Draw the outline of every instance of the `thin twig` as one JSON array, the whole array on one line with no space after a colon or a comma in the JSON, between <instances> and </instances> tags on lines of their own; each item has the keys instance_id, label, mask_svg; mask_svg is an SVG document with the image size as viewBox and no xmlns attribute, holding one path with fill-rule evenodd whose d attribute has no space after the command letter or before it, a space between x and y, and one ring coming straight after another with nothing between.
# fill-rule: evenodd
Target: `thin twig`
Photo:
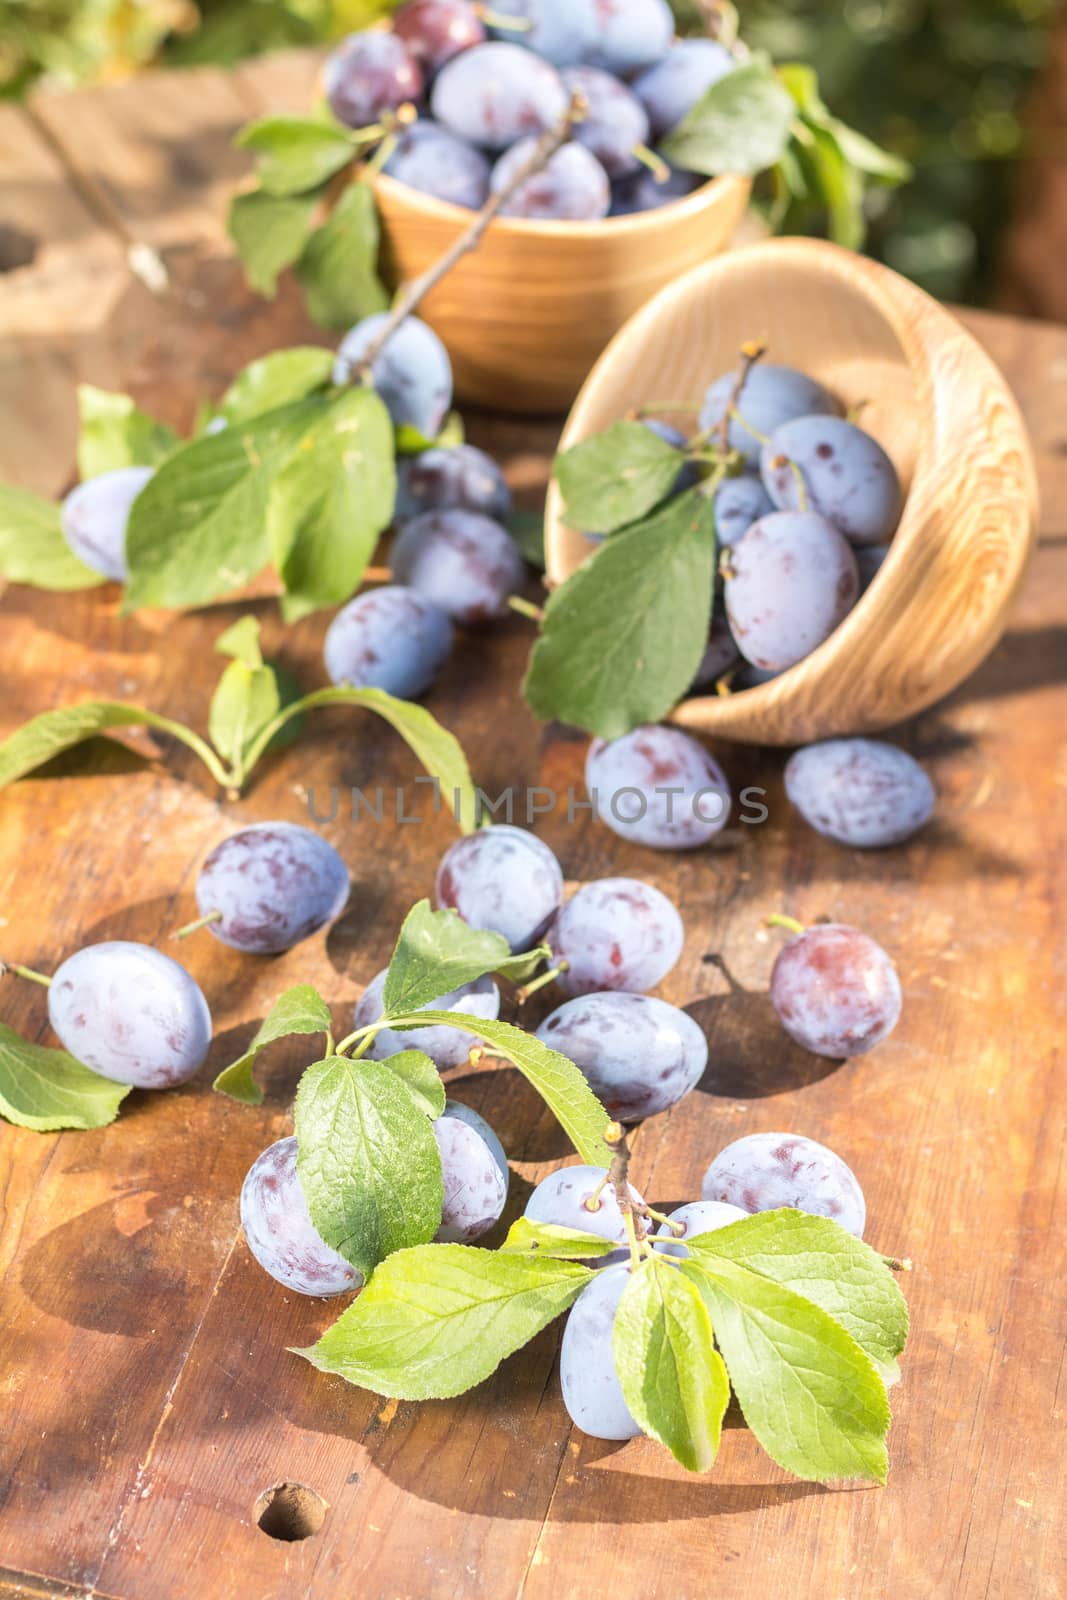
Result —
<instances>
[{"instance_id":1,"label":"thin twig","mask_svg":"<svg viewBox=\"0 0 1067 1600\"><path fill-rule=\"evenodd\" d=\"M744 386L753 367L766 353L768 347L765 339L747 342L741 349L741 363L733 385L729 401L724 411L719 427L719 448L723 457L729 454L729 427L739 403Z\"/></svg>"}]
</instances>

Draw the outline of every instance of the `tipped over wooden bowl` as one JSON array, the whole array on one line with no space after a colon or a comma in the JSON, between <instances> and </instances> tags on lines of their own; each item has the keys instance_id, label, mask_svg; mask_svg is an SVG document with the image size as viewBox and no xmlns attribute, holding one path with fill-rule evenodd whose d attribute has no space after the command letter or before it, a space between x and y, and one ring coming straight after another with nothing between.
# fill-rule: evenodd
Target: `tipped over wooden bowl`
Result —
<instances>
[{"instance_id":1,"label":"tipped over wooden bowl","mask_svg":"<svg viewBox=\"0 0 1067 1600\"><path fill-rule=\"evenodd\" d=\"M795 239L755 245L704 265L671 284L626 325L593 368L568 420L560 446L567 449L648 402L699 403L710 381L736 366L741 343L761 336L769 340L768 360L802 369L828 386L846 406L866 402L861 421L893 458L908 498L889 555L869 589L835 632L808 657L767 684L724 696L701 696L682 703L670 720L693 731L750 742L790 745L828 736L876 731L918 712L951 691L982 661L999 639L1037 533L1037 487L1027 436L1016 404L995 365L955 318L922 291L887 268L827 243ZM559 487L552 483L546 518L548 577L553 585L564 581L595 548L582 534L566 526Z\"/></svg>"},{"instance_id":2,"label":"tipped over wooden bowl","mask_svg":"<svg viewBox=\"0 0 1067 1600\"><path fill-rule=\"evenodd\" d=\"M464 403L521 414L556 414L570 406L594 362L629 317L679 275L726 248L745 212L751 187L747 178L727 176L706 183L689 196L646 214L582 223L496 219L476 251L464 259L424 301L419 313L444 340L454 365L457 397ZM440 258L472 221L472 213L381 175L374 180L381 215L383 272L394 287L419 275Z\"/></svg>"}]
</instances>

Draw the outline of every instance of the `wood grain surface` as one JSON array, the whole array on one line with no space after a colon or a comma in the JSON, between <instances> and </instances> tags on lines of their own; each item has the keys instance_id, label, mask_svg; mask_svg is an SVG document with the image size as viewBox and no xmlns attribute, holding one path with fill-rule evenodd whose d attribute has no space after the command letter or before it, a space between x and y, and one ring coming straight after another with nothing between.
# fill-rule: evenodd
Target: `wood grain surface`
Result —
<instances>
[{"instance_id":1,"label":"wood grain surface","mask_svg":"<svg viewBox=\"0 0 1067 1600\"><path fill-rule=\"evenodd\" d=\"M814 836L788 812L779 753L717 746L735 788L764 786L770 818L695 856L651 855L562 810L537 822L574 880L621 872L647 876L679 901L689 934L685 957L663 990L707 1028L712 1064L700 1090L637 1135L635 1182L660 1203L692 1198L711 1155L742 1132L788 1128L828 1142L853 1165L867 1193L872 1243L915 1262L906 1284L914 1330L895 1407L888 1488L823 1488L790 1481L734 1426L710 1477L689 1479L649 1440L607 1446L573 1432L559 1398L554 1327L474 1394L449 1404L387 1404L314 1371L285 1347L310 1343L339 1306L285 1294L253 1265L237 1229L237 1190L254 1155L283 1131L306 1049L281 1045L266 1058L267 1104L255 1111L214 1098L208 1085L287 984L317 982L343 1021L453 835L447 818L376 827L341 816L323 827L353 868L353 902L333 932L273 962L241 958L204 936L183 949L213 1008L219 1036L201 1078L168 1096L132 1095L111 1129L47 1137L0 1126L0 1594L92 1594L117 1600L502 1600L561 1600L606 1592L667 1600L799 1596L803 1600L1050 1600L1064 1593L1063 1458L1065 983L1067 632L1067 332L974 315L966 322L1009 377L1033 433L1044 505L1043 538L1005 639L975 678L898 734L928 765L941 793L937 820L907 848L856 856ZM56 492L73 476L73 381L125 387L178 423L255 353L310 335L291 296L271 307L249 300L217 234L228 129L257 105L300 105L299 59L234 75L154 80L2 116L21 146L14 224L38 242L35 260L0 278L0 476ZM136 739L155 761L97 743L0 796L0 955L46 968L87 940L122 936L160 944L190 915L196 866L238 820L305 817L309 791L410 783L415 769L399 741L372 720L330 712L265 769L245 801L227 806L180 748ZM237 611L120 619L113 589L59 599L12 587L3 598L1 731L54 704L92 696L128 697L202 725L216 668L211 642ZM839 1068L795 1049L776 1027L765 992L776 943L759 920L773 909L858 922L897 958L907 999L899 1030L872 1055ZM463 739L483 787L581 785L585 740L532 722L517 695L530 635L518 619L490 637L465 637L428 703ZM567 1154L561 1134L516 1074L484 1064L451 1085L497 1127L513 1160L512 1217L540 1173ZM501 456L527 505L543 492L554 427L474 418L471 435ZM262 1491L281 1481L307 1485L326 1505L321 1530L301 1543L278 1542L257 1528L253 1509ZM269 648L309 686L321 683L322 618L285 630L267 601L258 606ZM2 1018L34 1039L49 1039L42 994L5 979ZM140 236L162 251L172 290L154 298L125 263ZM163 108L170 95L187 108L184 125Z\"/></svg>"}]
</instances>

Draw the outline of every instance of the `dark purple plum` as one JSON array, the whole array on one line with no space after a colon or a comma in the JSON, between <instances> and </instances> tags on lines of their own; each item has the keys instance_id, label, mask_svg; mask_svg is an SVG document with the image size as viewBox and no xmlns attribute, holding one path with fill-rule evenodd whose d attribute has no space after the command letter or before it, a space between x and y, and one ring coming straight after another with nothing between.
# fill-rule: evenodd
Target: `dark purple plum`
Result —
<instances>
[{"instance_id":1,"label":"dark purple plum","mask_svg":"<svg viewBox=\"0 0 1067 1600\"><path fill-rule=\"evenodd\" d=\"M436 875L435 895L438 907L455 909L470 928L499 932L516 954L530 950L543 938L561 905L563 894L563 875L553 851L534 835L520 828L502 824L484 828L457 841L443 856Z\"/></svg>"},{"instance_id":2,"label":"dark purple plum","mask_svg":"<svg viewBox=\"0 0 1067 1600\"><path fill-rule=\"evenodd\" d=\"M557 67L566 67L581 62L597 40L596 0L501 0L491 5L494 36L528 48ZM516 18L516 25L510 28L503 18Z\"/></svg>"},{"instance_id":3,"label":"dark purple plum","mask_svg":"<svg viewBox=\"0 0 1067 1600\"><path fill-rule=\"evenodd\" d=\"M613 1350L615 1316L630 1278L630 1263L621 1263L599 1271L576 1300L565 1325L560 1354L560 1379L564 1402L572 1422L590 1437L606 1440L623 1440L638 1436L642 1431L627 1407L616 1368Z\"/></svg>"},{"instance_id":4,"label":"dark purple plum","mask_svg":"<svg viewBox=\"0 0 1067 1600\"><path fill-rule=\"evenodd\" d=\"M637 215L660 208L691 195L706 181L697 175L672 168L666 180L661 182L650 170L644 168L639 172L616 183L613 187L612 205L609 215L616 218Z\"/></svg>"},{"instance_id":5,"label":"dark purple plum","mask_svg":"<svg viewBox=\"0 0 1067 1600\"><path fill-rule=\"evenodd\" d=\"M391 558L393 576L430 600L461 626L476 626L505 618L508 613L508 599L525 581L525 568L520 552L504 526L479 513L463 510L424 513L407 524L393 543Z\"/></svg>"},{"instance_id":6,"label":"dark purple plum","mask_svg":"<svg viewBox=\"0 0 1067 1600\"><path fill-rule=\"evenodd\" d=\"M606 1169L585 1165L565 1167L550 1174L537 1185L529 1197L524 1214L529 1220L543 1224L567 1228L623 1244L627 1241L626 1226L612 1186L605 1182ZM629 1192L634 1202L643 1205L642 1198L630 1184Z\"/></svg>"},{"instance_id":7,"label":"dark purple plum","mask_svg":"<svg viewBox=\"0 0 1067 1600\"><path fill-rule=\"evenodd\" d=\"M668 1253L684 1259L690 1254L686 1241L728 1226L737 1221L743 1220L750 1214L736 1205L713 1200L703 1200L684 1205L670 1213L669 1220L660 1225L657 1236L669 1239L670 1243L659 1247ZM677 1232L678 1225L683 1229L681 1233Z\"/></svg>"},{"instance_id":8,"label":"dark purple plum","mask_svg":"<svg viewBox=\"0 0 1067 1600\"><path fill-rule=\"evenodd\" d=\"M61 525L64 538L74 554L90 569L113 581L124 582L128 575L125 551L127 525L133 503L153 475L154 468L136 466L113 470L87 479L67 495L61 506Z\"/></svg>"},{"instance_id":9,"label":"dark purple plum","mask_svg":"<svg viewBox=\"0 0 1067 1600\"><path fill-rule=\"evenodd\" d=\"M329 925L344 909L351 889L348 868L334 847L313 830L288 822L255 824L235 832L216 846L199 871L195 895L201 917L221 913L209 926L211 933L225 945L249 954L272 955L287 951Z\"/></svg>"},{"instance_id":10,"label":"dark purple plum","mask_svg":"<svg viewBox=\"0 0 1067 1600\"><path fill-rule=\"evenodd\" d=\"M674 903L652 885L630 878L610 878L584 884L561 909L547 937L555 961L568 963L556 982L566 995L577 996L611 990L640 994L657 986L674 966L681 955L686 931Z\"/></svg>"},{"instance_id":11,"label":"dark purple plum","mask_svg":"<svg viewBox=\"0 0 1067 1600\"><path fill-rule=\"evenodd\" d=\"M854 1236L862 1237L866 1215L864 1195L852 1171L833 1151L811 1139L786 1133L769 1132L742 1137L723 1150L708 1167L702 1186L703 1200L724 1202L751 1214L783 1208L790 1208L833 1219Z\"/></svg>"},{"instance_id":12,"label":"dark purple plum","mask_svg":"<svg viewBox=\"0 0 1067 1600\"><path fill-rule=\"evenodd\" d=\"M724 587L728 623L741 652L752 665L777 673L810 655L838 627L858 599L859 581L854 553L843 535L826 519L813 512L775 512L758 521L729 552Z\"/></svg>"},{"instance_id":13,"label":"dark purple plum","mask_svg":"<svg viewBox=\"0 0 1067 1600\"><path fill-rule=\"evenodd\" d=\"M512 499L502 468L485 452L467 443L452 447L436 447L400 461L398 465L398 485L395 521L402 524L430 511L459 510L474 511L502 522L511 512Z\"/></svg>"},{"instance_id":14,"label":"dark purple plum","mask_svg":"<svg viewBox=\"0 0 1067 1600\"><path fill-rule=\"evenodd\" d=\"M886 742L862 738L825 740L796 751L787 764L784 777L787 796L807 823L822 835L857 848L877 848L897 844L911 837L931 818L936 798L934 788L924 769L910 754Z\"/></svg>"},{"instance_id":15,"label":"dark purple plum","mask_svg":"<svg viewBox=\"0 0 1067 1600\"><path fill-rule=\"evenodd\" d=\"M611 201L610 185L606 173L590 150L580 143L569 143L558 149L541 169L519 183L501 208L500 215L511 218L546 221L593 221L606 217ZM490 186L495 194L507 189L535 153L537 141L531 138L519 141L501 156L492 170Z\"/></svg>"},{"instance_id":16,"label":"dark purple plum","mask_svg":"<svg viewBox=\"0 0 1067 1600\"><path fill-rule=\"evenodd\" d=\"M49 1022L67 1051L83 1064L110 1080L144 1089L166 1089L189 1080L203 1064L211 1043L213 1021L200 987L181 965L152 947L124 940L86 946L61 964L48 991Z\"/></svg>"},{"instance_id":17,"label":"dark purple plum","mask_svg":"<svg viewBox=\"0 0 1067 1600\"><path fill-rule=\"evenodd\" d=\"M297 1171L298 1143L292 1135L273 1144L258 1157L245 1178L240 1197L240 1216L248 1248L262 1269L289 1290L303 1295L329 1297L353 1291L362 1285L362 1274L324 1241L312 1223Z\"/></svg>"},{"instance_id":18,"label":"dark purple plum","mask_svg":"<svg viewBox=\"0 0 1067 1600\"><path fill-rule=\"evenodd\" d=\"M889 540L899 521L902 499L899 479L890 457L870 434L840 417L812 416L796 418L777 427L761 454L761 471L767 492L780 510L811 509L829 520L855 545L877 545Z\"/></svg>"},{"instance_id":19,"label":"dark purple plum","mask_svg":"<svg viewBox=\"0 0 1067 1600\"><path fill-rule=\"evenodd\" d=\"M459 1028L434 1025L419 1029L399 1031L386 1028L379 1032L367 1052L369 1059L384 1060L402 1052L416 1050L428 1055L442 1072L466 1064L472 1050L479 1042L476 1036ZM496 983L489 977L482 977L443 996L420 1009L439 1011L453 1011L487 1020L494 1020L499 1016L500 994ZM386 971L382 970L368 985L354 1010L353 1027L359 1029L376 1022L383 1014Z\"/></svg>"},{"instance_id":20,"label":"dark purple plum","mask_svg":"<svg viewBox=\"0 0 1067 1600\"><path fill-rule=\"evenodd\" d=\"M597 19L596 43L585 57L586 62L621 77L626 77L660 61L669 49L675 30L674 18L667 0L594 0Z\"/></svg>"},{"instance_id":21,"label":"dark purple plum","mask_svg":"<svg viewBox=\"0 0 1067 1600\"><path fill-rule=\"evenodd\" d=\"M390 337L382 352L374 360L371 373L373 384L397 427L408 425L430 440L437 436L449 412L454 394L451 362L439 336L417 317L409 317ZM364 357L378 340L389 317L385 312L366 317L346 334L340 345L332 379L337 385L355 381Z\"/></svg>"},{"instance_id":22,"label":"dark purple plum","mask_svg":"<svg viewBox=\"0 0 1067 1600\"><path fill-rule=\"evenodd\" d=\"M393 33L401 39L427 78L433 76L450 60L461 52L486 41L486 29L470 0L408 0L392 17L391 26Z\"/></svg>"},{"instance_id":23,"label":"dark purple plum","mask_svg":"<svg viewBox=\"0 0 1067 1600\"><path fill-rule=\"evenodd\" d=\"M401 38L387 31L370 30L349 35L328 56L323 73L323 84L326 98L334 115L348 127L360 129L372 126L387 113L395 111L402 105L419 101L423 91L423 76L417 62Z\"/></svg>"},{"instance_id":24,"label":"dark purple plum","mask_svg":"<svg viewBox=\"0 0 1067 1600\"><path fill-rule=\"evenodd\" d=\"M661 60L641 73L633 85L634 92L645 108L653 137L658 139L676 128L712 86L736 68L738 61L724 45L707 38L690 38L675 41Z\"/></svg>"},{"instance_id":25,"label":"dark purple plum","mask_svg":"<svg viewBox=\"0 0 1067 1600\"><path fill-rule=\"evenodd\" d=\"M587 787L601 820L621 837L657 849L693 849L704 845L726 825L730 810L730 790L724 774L701 743L676 728L646 724L613 741L594 740L587 756L585 775Z\"/></svg>"},{"instance_id":26,"label":"dark purple plum","mask_svg":"<svg viewBox=\"0 0 1067 1600\"><path fill-rule=\"evenodd\" d=\"M471 1244L491 1229L502 1215L508 1192L508 1175L506 1164L502 1172L495 1150L470 1120L455 1115L447 1109L444 1115L432 1124L441 1157L444 1188L442 1222L435 1236L436 1242Z\"/></svg>"},{"instance_id":27,"label":"dark purple plum","mask_svg":"<svg viewBox=\"0 0 1067 1600\"><path fill-rule=\"evenodd\" d=\"M610 1114L622 1122L634 1122L667 1110L691 1091L702 1078L708 1062L708 1045L700 1026L686 1013L652 996L608 991L570 1000L553 1012L536 1031L539 1040L575 1062Z\"/></svg>"},{"instance_id":28,"label":"dark purple plum","mask_svg":"<svg viewBox=\"0 0 1067 1600\"><path fill-rule=\"evenodd\" d=\"M431 103L434 117L454 133L472 143L498 152L509 148L522 138L538 135L559 124L568 105L567 94L556 70L530 50L509 42L490 42L460 53L443 68L434 84Z\"/></svg>"},{"instance_id":29,"label":"dark purple plum","mask_svg":"<svg viewBox=\"0 0 1067 1600\"><path fill-rule=\"evenodd\" d=\"M483 206L489 194L490 163L481 151L436 123L420 120L400 132L394 149L384 167L385 173L399 182L442 201L476 211Z\"/></svg>"},{"instance_id":30,"label":"dark purple plum","mask_svg":"<svg viewBox=\"0 0 1067 1600\"><path fill-rule=\"evenodd\" d=\"M779 953L771 975L770 998L784 1029L799 1044L816 1055L838 1059L865 1054L890 1035L898 1021L902 1006L901 986L894 964L881 946L860 930L839 923L813 926L790 940Z\"/></svg>"},{"instance_id":31,"label":"dark purple plum","mask_svg":"<svg viewBox=\"0 0 1067 1600\"><path fill-rule=\"evenodd\" d=\"M713 616L706 649L691 688L698 690L712 687L738 664L740 656L725 616L716 611Z\"/></svg>"},{"instance_id":32,"label":"dark purple plum","mask_svg":"<svg viewBox=\"0 0 1067 1600\"><path fill-rule=\"evenodd\" d=\"M752 525L774 510L774 506L761 481L754 473L746 472L739 475L724 478L715 491L714 502L717 541L720 548L733 546L740 540Z\"/></svg>"},{"instance_id":33,"label":"dark purple plum","mask_svg":"<svg viewBox=\"0 0 1067 1600\"><path fill-rule=\"evenodd\" d=\"M610 179L617 180L634 173L643 166L639 151L647 148L650 138L649 121L642 103L629 88L612 75L594 67L579 66L567 69L562 74L564 85L571 94L580 94L586 103L585 113L574 129L574 139L590 150Z\"/></svg>"},{"instance_id":34,"label":"dark purple plum","mask_svg":"<svg viewBox=\"0 0 1067 1600\"><path fill-rule=\"evenodd\" d=\"M450 620L434 603L413 589L390 585L364 592L340 611L328 628L323 648L326 670L333 684L362 688L376 687L400 699L412 699L428 688L451 653L454 635Z\"/></svg>"},{"instance_id":35,"label":"dark purple plum","mask_svg":"<svg viewBox=\"0 0 1067 1600\"><path fill-rule=\"evenodd\" d=\"M860 582L861 593L865 593L873 582L889 554L892 547L888 544L876 544L878 545L854 546Z\"/></svg>"},{"instance_id":36,"label":"dark purple plum","mask_svg":"<svg viewBox=\"0 0 1067 1600\"><path fill-rule=\"evenodd\" d=\"M738 418L730 421L728 436L730 447L738 451L754 466L758 466L763 443L782 424L797 417L839 414L840 407L834 397L817 381L794 369L760 361L748 372L737 406ZM700 426L704 431L719 427L731 401L736 383L736 373L726 373L708 388L701 411Z\"/></svg>"}]
</instances>

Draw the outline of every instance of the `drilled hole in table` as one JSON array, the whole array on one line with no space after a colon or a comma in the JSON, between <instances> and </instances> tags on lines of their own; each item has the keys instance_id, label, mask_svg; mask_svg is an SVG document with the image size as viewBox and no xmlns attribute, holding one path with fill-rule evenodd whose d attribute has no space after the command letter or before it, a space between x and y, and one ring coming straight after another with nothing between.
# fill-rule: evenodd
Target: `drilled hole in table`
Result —
<instances>
[{"instance_id":1,"label":"drilled hole in table","mask_svg":"<svg viewBox=\"0 0 1067 1600\"><path fill-rule=\"evenodd\" d=\"M326 1501L313 1490L303 1484L281 1483L263 1492L256 1501L253 1514L260 1530L275 1540L286 1542L300 1541L315 1535L322 1527L327 1507Z\"/></svg>"}]
</instances>

